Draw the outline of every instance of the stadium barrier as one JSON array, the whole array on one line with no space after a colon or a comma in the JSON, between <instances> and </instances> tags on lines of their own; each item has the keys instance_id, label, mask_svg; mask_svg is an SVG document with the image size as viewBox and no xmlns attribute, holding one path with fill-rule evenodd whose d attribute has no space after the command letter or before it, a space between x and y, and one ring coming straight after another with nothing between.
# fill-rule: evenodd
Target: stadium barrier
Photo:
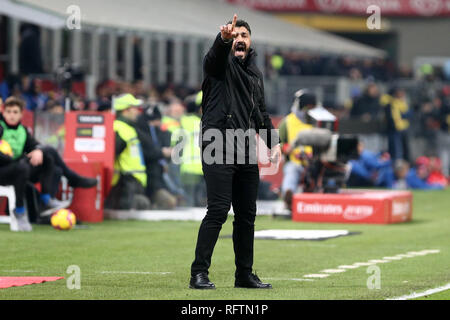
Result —
<instances>
[{"instance_id":1,"label":"stadium barrier","mask_svg":"<svg viewBox=\"0 0 450 320\"><path fill-rule=\"evenodd\" d=\"M76 189L73 193L73 202L71 208L76 215L78 220L89 222L99 222L103 221L103 203L110 190L114 164L114 151L115 145L114 141L115 137L113 127L115 115L109 112L78 111L65 113L65 126L66 132L64 153L63 157L65 162L73 169L80 174L91 177L96 177L98 180L97 188L85 189ZM70 192L66 187L65 193Z\"/></svg>"},{"instance_id":2,"label":"stadium barrier","mask_svg":"<svg viewBox=\"0 0 450 320\"><path fill-rule=\"evenodd\" d=\"M97 187L85 189L83 188L70 188L67 183L62 183L62 191L61 197L64 199L71 199L72 201L69 209L75 214L78 221L87 222L102 222L104 217L103 209L104 211L104 170L103 163L96 161L87 162L71 161L69 160L65 162L71 169L86 177L97 178Z\"/></svg>"},{"instance_id":3,"label":"stadium barrier","mask_svg":"<svg viewBox=\"0 0 450 320\"><path fill-rule=\"evenodd\" d=\"M293 195L292 212L292 220L302 222L352 223L383 224L387 224L404 222L412 220L412 193L408 191L366 190L355 190L346 189L337 194L302 193Z\"/></svg>"}]
</instances>

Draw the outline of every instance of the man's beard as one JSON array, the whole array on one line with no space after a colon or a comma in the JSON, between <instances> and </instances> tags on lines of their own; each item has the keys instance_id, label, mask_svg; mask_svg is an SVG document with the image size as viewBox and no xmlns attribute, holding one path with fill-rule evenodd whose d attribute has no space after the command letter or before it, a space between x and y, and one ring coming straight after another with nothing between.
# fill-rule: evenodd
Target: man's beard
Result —
<instances>
[{"instance_id":1,"label":"man's beard","mask_svg":"<svg viewBox=\"0 0 450 320\"><path fill-rule=\"evenodd\" d=\"M235 44L233 48L233 55L237 57L237 58L241 60L245 59L248 53L248 48L247 48L245 43L243 42L239 42ZM239 53L242 53L238 55L235 54L239 52Z\"/></svg>"}]
</instances>

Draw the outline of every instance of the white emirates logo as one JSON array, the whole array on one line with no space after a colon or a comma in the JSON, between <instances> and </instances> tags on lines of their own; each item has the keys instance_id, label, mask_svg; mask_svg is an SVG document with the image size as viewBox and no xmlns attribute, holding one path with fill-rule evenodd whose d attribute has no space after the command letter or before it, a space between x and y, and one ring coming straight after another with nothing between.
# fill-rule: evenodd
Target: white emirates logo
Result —
<instances>
[{"instance_id":1,"label":"white emirates logo","mask_svg":"<svg viewBox=\"0 0 450 320\"><path fill-rule=\"evenodd\" d=\"M297 203L297 212L301 214L315 214L336 215L340 215L343 213L343 209L341 205L330 204L310 203L305 203L301 201Z\"/></svg>"},{"instance_id":2,"label":"white emirates logo","mask_svg":"<svg viewBox=\"0 0 450 320\"><path fill-rule=\"evenodd\" d=\"M392 206L392 215L405 215L409 213L410 209L410 204L409 202L405 202L393 201Z\"/></svg>"},{"instance_id":3,"label":"white emirates logo","mask_svg":"<svg viewBox=\"0 0 450 320\"><path fill-rule=\"evenodd\" d=\"M374 211L374 210L373 206L365 205L348 205L345 210L343 216L345 219L350 220L360 220L368 217L372 215Z\"/></svg>"},{"instance_id":4,"label":"white emirates logo","mask_svg":"<svg viewBox=\"0 0 450 320\"><path fill-rule=\"evenodd\" d=\"M345 206L345 210L343 205L334 204L306 203L301 201L297 203L297 210L298 214L305 214L328 215L343 215L344 219L351 220L360 220L371 216L374 212L373 206L367 205L349 205Z\"/></svg>"}]
</instances>

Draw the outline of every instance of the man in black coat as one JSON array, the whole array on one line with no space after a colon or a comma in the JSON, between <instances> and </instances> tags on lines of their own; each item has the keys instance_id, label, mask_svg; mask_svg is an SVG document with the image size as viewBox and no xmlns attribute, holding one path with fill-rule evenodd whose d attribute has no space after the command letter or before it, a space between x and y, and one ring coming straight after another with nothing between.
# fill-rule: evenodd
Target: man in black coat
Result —
<instances>
[{"instance_id":1,"label":"man in black coat","mask_svg":"<svg viewBox=\"0 0 450 320\"><path fill-rule=\"evenodd\" d=\"M381 106L379 100L380 99L378 86L374 83L370 83L365 89L363 95L356 100L350 112L350 116L355 118L359 118L365 122L369 122L379 120L382 115L382 111Z\"/></svg>"},{"instance_id":2,"label":"man in black coat","mask_svg":"<svg viewBox=\"0 0 450 320\"><path fill-rule=\"evenodd\" d=\"M262 283L256 274L252 274L254 233L254 223L256 215L256 202L259 180L259 169L256 161L251 161L251 153L255 154L256 147L252 142L255 136L250 134L249 138L237 143L234 139L228 139L228 132L258 132L271 151L270 161L278 165L281 155L278 135L272 135L274 129L266 109L264 98L263 77L255 63L256 54L251 45L251 32L249 24L234 15L233 20L221 27L212 47L204 58L204 72L202 108L203 113L201 127L202 166L207 188L207 213L200 226L195 253L195 259L191 266L191 278L189 287L196 289L214 289L215 285L208 278L208 272L214 247L218 238L222 225L226 219L232 203L234 212L233 241L236 268L235 277L235 287L256 288L271 288L270 284ZM212 142L208 140L210 130L222 133L221 139L217 135ZM225 161L225 157L229 160L229 146L232 146L231 161ZM246 161L243 163L235 160L242 157ZM213 144L220 148L211 149Z\"/></svg>"},{"instance_id":3,"label":"man in black coat","mask_svg":"<svg viewBox=\"0 0 450 320\"><path fill-rule=\"evenodd\" d=\"M153 150L151 156L146 160L147 182L147 195L155 205L154 207L160 209L173 209L177 204L177 199L171 192L171 181L169 181L167 172L171 154L170 142L171 136L170 132L166 130L161 130L161 114L157 106L150 106L140 115L137 121L137 125L141 132L144 132L148 141L143 145Z\"/></svg>"}]
</instances>

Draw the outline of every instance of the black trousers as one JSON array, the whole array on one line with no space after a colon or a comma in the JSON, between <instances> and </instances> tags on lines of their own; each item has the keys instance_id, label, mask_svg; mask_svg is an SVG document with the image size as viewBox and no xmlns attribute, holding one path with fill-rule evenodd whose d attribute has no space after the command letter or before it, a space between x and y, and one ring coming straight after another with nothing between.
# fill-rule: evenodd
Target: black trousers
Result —
<instances>
[{"instance_id":1,"label":"black trousers","mask_svg":"<svg viewBox=\"0 0 450 320\"><path fill-rule=\"evenodd\" d=\"M230 209L230 205L233 205L234 212L233 233L232 237L235 256L235 261L236 269L235 276L238 278L252 273L254 242L254 223L256 215L256 204L259 182L259 172L257 164L207 164L203 161L203 170L206 183L207 193L207 213L202 222L199 229L197 243L195 251L195 259L191 266L191 276L200 272L204 272L208 273L214 248L223 224L226 220Z\"/></svg>"},{"instance_id":2,"label":"black trousers","mask_svg":"<svg viewBox=\"0 0 450 320\"><path fill-rule=\"evenodd\" d=\"M23 207L24 205L25 190L27 181L30 173L30 165L26 159L21 159L21 160L13 162L5 166L0 167L0 185L13 185L15 192L16 200L15 207Z\"/></svg>"},{"instance_id":3,"label":"black trousers","mask_svg":"<svg viewBox=\"0 0 450 320\"><path fill-rule=\"evenodd\" d=\"M28 163L30 170L29 176L29 180L33 183L39 182L41 185L41 193L46 194L51 194L54 172L54 159L52 155L43 150L43 163L38 166L33 166Z\"/></svg>"},{"instance_id":4,"label":"black trousers","mask_svg":"<svg viewBox=\"0 0 450 320\"><path fill-rule=\"evenodd\" d=\"M41 182L41 193L50 194L52 184L52 180L54 172L54 160L51 155L44 151L43 154L43 163L38 166L32 166L29 162L27 158L23 158L5 166L0 167L0 185L13 185L16 193L16 206L21 208L24 204L25 188L27 181L34 183Z\"/></svg>"},{"instance_id":5,"label":"black trousers","mask_svg":"<svg viewBox=\"0 0 450 320\"><path fill-rule=\"evenodd\" d=\"M72 181L78 178L80 176L76 172L72 170L67 166L62 158L58 152L54 147L48 146L44 146L42 149L44 153L47 157L51 157L53 162L53 172L52 179L50 183L49 192L52 197L55 197L58 191L60 181L62 176L65 176L68 180L70 185Z\"/></svg>"}]
</instances>

